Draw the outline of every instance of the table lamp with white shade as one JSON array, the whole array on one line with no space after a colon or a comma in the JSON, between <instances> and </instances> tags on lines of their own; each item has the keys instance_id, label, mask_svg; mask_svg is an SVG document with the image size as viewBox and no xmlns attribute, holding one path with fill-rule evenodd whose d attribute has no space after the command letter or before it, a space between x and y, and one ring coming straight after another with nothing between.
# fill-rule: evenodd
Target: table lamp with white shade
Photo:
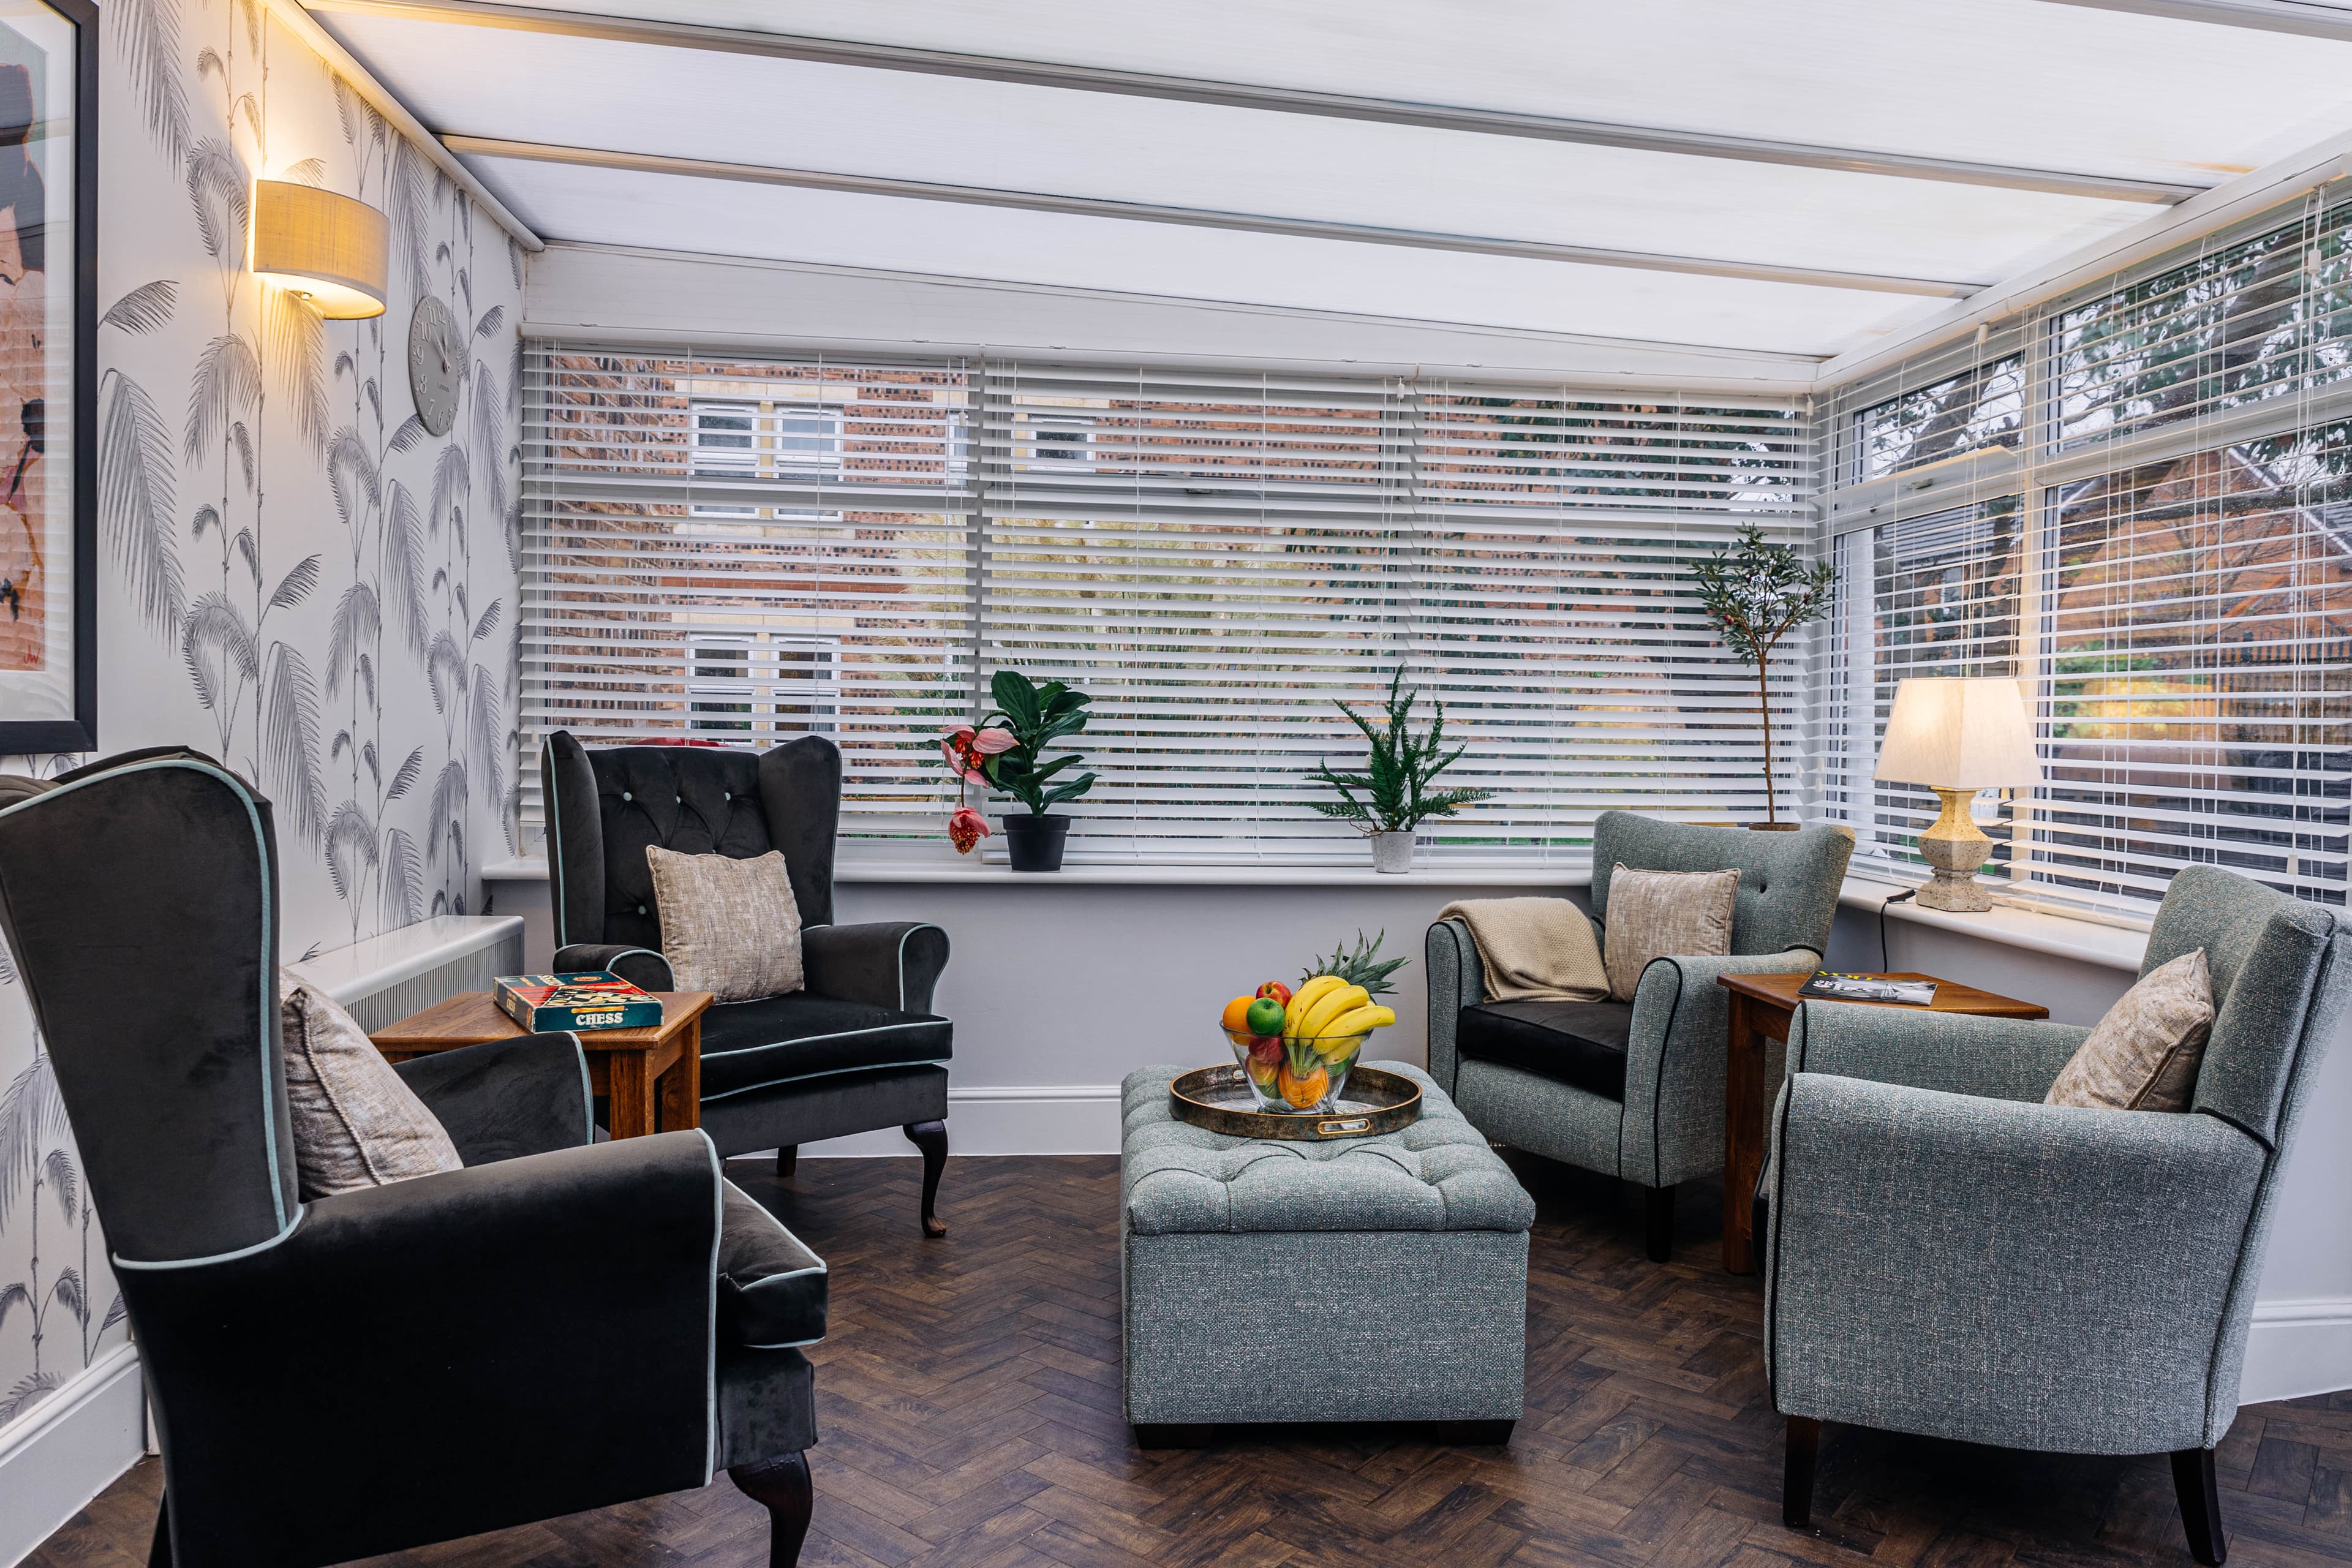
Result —
<instances>
[{"instance_id":1,"label":"table lamp with white shade","mask_svg":"<svg viewBox=\"0 0 2352 1568\"><path fill-rule=\"evenodd\" d=\"M1933 878L1916 895L1919 907L1949 911L1983 911L1992 908L1990 893L1974 876L1991 852L1993 843L1974 823L1969 805L1978 791L1989 787L2031 787L2042 780L2041 763L2019 684L2015 679L1925 678L1901 681L1880 749L1875 779L1920 784L1933 789L1942 801L1941 815L1917 840L1920 853L1933 869Z\"/></svg>"}]
</instances>

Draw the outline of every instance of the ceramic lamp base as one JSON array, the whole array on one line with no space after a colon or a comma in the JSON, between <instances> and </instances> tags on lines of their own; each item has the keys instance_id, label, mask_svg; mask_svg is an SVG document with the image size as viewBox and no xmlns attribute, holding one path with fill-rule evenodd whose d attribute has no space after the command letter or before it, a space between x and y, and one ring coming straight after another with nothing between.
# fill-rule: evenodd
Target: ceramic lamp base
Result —
<instances>
[{"instance_id":1,"label":"ceramic lamp base","mask_svg":"<svg viewBox=\"0 0 2352 1568\"><path fill-rule=\"evenodd\" d=\"M1970 808L1975 790L1936 788L1943 807L1937 819L1918 839L1919 853L1934 870L1931 880L1918 890L1917 907L1950 912L1982 912L1993 908L1990 890L1976 880L1976 872L1990 856L1993 843L1974 823Z\"/></svg>"}]
</instances>

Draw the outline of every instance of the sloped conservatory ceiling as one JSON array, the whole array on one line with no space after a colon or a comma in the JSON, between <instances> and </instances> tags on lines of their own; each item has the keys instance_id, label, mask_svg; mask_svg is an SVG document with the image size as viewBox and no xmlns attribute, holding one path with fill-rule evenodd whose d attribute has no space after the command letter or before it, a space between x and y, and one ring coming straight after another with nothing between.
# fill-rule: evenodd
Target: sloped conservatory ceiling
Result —
<instances>
[{"instance_id":1,"label":"sloped conservatory ceiling","mask_svg":"<svg viewBox=\"0 0 2352 1568\"><path fill-rule=\"evenodd\" d=\"M529 9L476 0L311 0L310 9L545 238L1817 355L1859 348L1971 292L2352 124L2352 42L2042 0L1815 0L1764 6L1747 0L1547 1L1454 7L1419 0L1191 0L1109 7L1095 0L906 0L852 6L797 0L577 0ZM888 46L852 63L805 40Z\"/></svg>"}]
</instances>

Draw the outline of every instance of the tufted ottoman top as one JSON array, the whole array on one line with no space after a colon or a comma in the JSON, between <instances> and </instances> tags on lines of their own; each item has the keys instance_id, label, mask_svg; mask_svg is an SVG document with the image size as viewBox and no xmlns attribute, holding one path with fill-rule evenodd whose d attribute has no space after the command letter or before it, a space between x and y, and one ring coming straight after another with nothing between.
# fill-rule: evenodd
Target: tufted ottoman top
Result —
<instances>
[{"instance_id":1,"label":"tufted ottoman top","mask_svg":"<svg viewBox=\"0 0 2352 1568\"><path fill-rule=\"evenodd\" d=\"M1283 1142L1249 1140L1214 1132L1174 1119L1169 1109L1169 1086L1185 1068L1148 1066L1123 1081L1122 1199L1128 1230L1139 1236L1215 1232L1529 1230L1536 1205L1507 1166L1428 1076L1399 1062L1381 1062L1381 1068L1412 1078L1422 1086L1424 1105L1419 1121L1395 1133L1324 1142Z\"/></svg>"}]
</instances>

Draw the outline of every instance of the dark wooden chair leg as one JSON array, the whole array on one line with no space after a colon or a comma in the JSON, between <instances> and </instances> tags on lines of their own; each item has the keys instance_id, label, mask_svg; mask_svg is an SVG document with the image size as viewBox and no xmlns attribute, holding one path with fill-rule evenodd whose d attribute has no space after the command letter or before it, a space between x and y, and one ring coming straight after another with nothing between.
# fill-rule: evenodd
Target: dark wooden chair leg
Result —
<instances>
[{"instance_id":1,"label":"dark wooden chair leg","mask_svg":"<svg viewBox=\"0 0 2352 1568\"><path fill-rule=\"evenodd\" d=\"M949 1150L946 1126L942 1120L905 1125L904 1134L921 1151L924 1165L921 1208L921 1224L924 1235L936 1239L946 1236L946 1227L935 1215L936 1194Z\"/></svg>"},{"instance_id":2,"label":"dark wooden chair leg","mask_svg":"<svg viewBox=\"0 0 2352 1568\"><path fill-rule=\"evenodd\" d=\"M775 1174L780 1178L791 1178L795 1173L798 1150L796 1145L780 1147L777 1152Z\"/></svg>"},{"instance_id":3,"label":"dark wooden chair leg","mask_svg":"<svg viewBox=\"0 0 2352 1568\"><path fill-rule=\"evenodd\" d=\"M730 1468L728 1474L739 1489L770 1511L772 1530L770 1568L794 1568L813 1515L813 1486L804 1453L794 1453L782 1458Z\"/></svg>"},{"instance_id":4,"label":"dark wooden chair leg","mask_svg":"<svg viewBox=\"0 0 2352 1568\"><path fill-rule=\"evenodd\" d=\"M1822 1423L1812 1418L1792 1415L1787 1417L1783 1501L1783 1524L1792 1530L1809 1529Z\"/></svg>"},{"instance_id":5,"label":"dark wooden chair leg","mask_svg":"<svg viewBox=\"0 0 2352 1568\"><path fill-rule=\"evenodd\" d=\"M1647 1255L1653 1262L1664 1263L1671 1260L1674 1242L1675 1189L1672 1186L1643 1188L1644 1226Z\"/></svg>"},{"instance_id":6,"label":"dark wooden chair leg","mask_svg":"<svg viewBox=\"0 0 2352 1568\"><path fill-rule=\"evenodd\" d=\"M149 1568L172 1568L173 1560L169 1524L169 1495L166 1491L160 1500L157 1521L150 1553Z\"/></svg>"},{"instance_id":7,"label":"dark wooden chair leg","mask_svg":"<svg viewBox=\"0 0 2352 1568\"><path fill-rule=\"evenodd\" d=\"M2226 1561L2227 1543L2222 1527L2213 1451L2208 1447L2176 1450L2169 1456L2180 1512L2192 1555L2199 1563L2217 1568Z\"/></svg>"}]
</instances>

